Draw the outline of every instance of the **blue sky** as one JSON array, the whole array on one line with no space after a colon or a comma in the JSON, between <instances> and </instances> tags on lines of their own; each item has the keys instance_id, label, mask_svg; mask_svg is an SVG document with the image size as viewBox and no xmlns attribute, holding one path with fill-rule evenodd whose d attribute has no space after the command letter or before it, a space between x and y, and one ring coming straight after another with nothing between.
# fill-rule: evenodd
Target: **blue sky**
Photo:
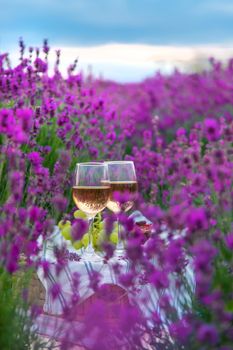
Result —
<instances>
[{"instance_id":1,"label":"blue sky","mask_svg":"<svg viewBox=\"0 0 233 350\"><path fill-rule=\"evenodd\" d=\"M40 46L44 38L48 38L50 46L62 49L61 69L66 73L66 68L77 56L79 60L79 68L87 72L90 65L94 74L121 81L138 81L152 74L157 70L164 72L171 72L177 64L185 58L196 54L197 47L204 46L208 51L212 44L214 51L207 55L217 57L217 47L222 46L232 50L229 56L233 56L233 0L0 0L0 53L8 51L13 65L18 63L18 37L23 37L27 46ZM185 46L193 52L185 53L178 50ZM168 46L173 47L172 51L165 51ZM116 42L122 45L109 45ZM104 44L109 44L106 49ZM163 52L161 45L165 48Z\"/></svg>"},{"instance_id":2,"label":"blue sky","mask_svg":"<svg viewBox=\"0 0 233 350\"><path fill-rule=\"evenodd\" d=\"M0 50L6 49L10 46L17 45L18 36L23 36L28 44L38 45L46 36L52 45L71 46L97 45L111 42L126 43L140 43L166 45L221 44L228 44L233 43L233 0L111 0L0 0Z\"/></svg>"}]
</instances>

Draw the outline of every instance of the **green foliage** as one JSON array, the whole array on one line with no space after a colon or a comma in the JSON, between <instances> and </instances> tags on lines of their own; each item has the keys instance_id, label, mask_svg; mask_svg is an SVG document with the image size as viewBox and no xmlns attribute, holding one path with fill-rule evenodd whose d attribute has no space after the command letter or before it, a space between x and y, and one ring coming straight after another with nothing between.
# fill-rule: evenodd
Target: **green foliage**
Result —
<instances>
[{"instance_id":1,"label":"green foliage","mask_svg":"<svg viewBox=\"0 0 233 350\"><path fill-rule=\"evenodd\" d=\"M215 264L215 268L214 273L215 271L214 280L214 284L215 288L219 287L219 291L220 290L228 297L231 292L233 289L233 280L231 275L231 271L229 270L229 266L223 261L219 261L218 259Z\"/></svg>"},{"instance_id":2,"label":"green foliage","mask_svg":"<svg viewBox=\"0 0 233 350\"><path fill-rule=\"evenodd\" d=\"M25 174L25 179L23 193L22 206L24 207L26 205L27 195L28 194L27 190L30 178L30 173L31 165L29 161L28 160Z\"/></svg>"},{"instance_id":3,"label":"green foliage","mask_svg":"<svg viewBox=\"0 0 233 350\"><path fill-rule=\"evenodd\" d=\"M13 108L15 105L15 100L13 99L14 100L10 100L6 102L1 102L0 100L0 108L9 109Z\"/></svg>"},{"instance_id":4,"label":"green foliage","mask_svg":"<svg viewBox=\"0 0 233 350\"><path fill-rule=\"evenodd\" d=\"M59 150L63 149L64 145L60 138L58 138L56 131L57 130L56 125L56 120L55 118L51 120L50 121L50 125L46 124L44 124L41 128L38 136L37 137L37 141L38 145L43 146L49 146L51 147L51 151L45 156L44 161L44 166L50 169L50 173L53 173L54 166L58 158L59 154Z\"/></svg>"},{"instance_id":5,"label":"green foliage","mask_svg":"<svg viewBox=\"0 0 233 350\"><path fill-rule=\"evenodd\" d=\"M9 193L9 192L8 173L7 168L8 167L7 160L5 160L0 162L0 204L1 206L5 202L8 197Z\"/></svg>"},{"instance_id":6,"label":"green foliage","mask_svg":"<svg viewBox=\"0 0 233 350\"><path fill-rule=\"evenodd\" d=\"M0 349L5 350L12 350L43 349L43 344L36 333L32 330L33 322L32 318L30 315L30 307L26 300L23 299L22 294L24 290L28 287L31 275L31 271L18 273L15 275L11 275L2 269L0 272L0 342ZM33 342L34 347L31 346Z\"/></svg>"},{"instance_id":7,"label":"green foliage","mask_svg":"<svg viewBox=\"0 0 233 350\"><path fill-rule=\"evenodd\" d=\"M203 195L200 194L200 195L193 199L193 202L196 207L199 207L203 205L204 204L204 200Z\"/></svg>"},{"instance_id":8,"label":"green foliage","mask_svg":"<svg viewBox=\"0 0 233 350\"><path fill-rule=\"evenodd\" d=\"M170 190L170 186L166 183L161 183L163 184L158 184L158 188L157 199L156 197L157 203L155 203L161 207L161 208L165 210L168 209L169 199L170 201L170 195L169 190ZM169 196L166 194L169 193ZM165 197L164 195L165 192Z\"/></svg>"},{"instance_id":9,"label":"green foliage","mask_svg":"<svg viewBox=\"0 0 233 350\"><path fill-rule=\"evenodd\" d=\"M205 155L208 143L208 140L205 138L203 138L201 142L201 156L203 157Z\"/></svg>"}]
</instances>

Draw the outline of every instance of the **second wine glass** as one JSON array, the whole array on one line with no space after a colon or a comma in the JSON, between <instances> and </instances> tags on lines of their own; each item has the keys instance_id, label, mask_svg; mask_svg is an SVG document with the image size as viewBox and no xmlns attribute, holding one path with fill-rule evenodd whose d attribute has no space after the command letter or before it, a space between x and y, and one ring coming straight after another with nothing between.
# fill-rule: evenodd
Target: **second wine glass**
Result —
<instances>
[{"instance_id":1,"label":"second wine glass","mask_svg":"<svg viewBox=\"0 0 233 350\"><path fill-rule=\"evenodd\" d=\"M89 242L87 247L83 255L82 254L82 259L94 262L97 262L101 260L100 256L96 254L93 245L92 232L94 217L105 208L108 202L110 194L110 187L108 173L108 168L106 164L102 163L92 162L87 163L78 163L76 167L74 185L72 189L72 193L73 199L77 207L87 215L89 222Z\"/></svg>"},{"instance_id":2,"label":"second wine glass","mask_svg":"<svg viewBox=\"0 0 233 350\"><path fill-rule=\"evenodd\" d=\"M126 212L133 207L138 188L135 168L133 161L108 161L106 163L108 167L108 171L111 191L109 200L107 206L110 210L116 214L122 212ZM121 235L119 221L118 219L118 242L116 248L116 256L122 256L124 249L124 244ZM126 200L118 201L116 198L116 192L130 196Z\"/></svg>"}]
</instances>

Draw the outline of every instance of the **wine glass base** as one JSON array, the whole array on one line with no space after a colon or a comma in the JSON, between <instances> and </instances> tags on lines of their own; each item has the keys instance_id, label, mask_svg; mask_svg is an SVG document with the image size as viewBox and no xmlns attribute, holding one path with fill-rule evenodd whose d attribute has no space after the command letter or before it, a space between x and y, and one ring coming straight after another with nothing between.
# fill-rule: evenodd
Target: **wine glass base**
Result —
<instances>
[{"instance_id":1,"label":"wine glass base","mask_svg":"<svg viewBox=\"0 0 233 350\"><path fill-rule=\"evenodd\" d=\"M125 252L125 247L123 241L121 241L117 243L114 253L114 257L117 258L124 258L125 256L126 250Z\"/></svg>"},{"instance_id":2,"label":"wine glass base","mask_svg":"<svg viewBox=\"0 0 233 350\"><path fill-rule=\"evenodd\" d=\"M122 259L125 258L125 249L115 249L113 256L115 258L121 259L120 258Z\"/></svg>"},{"instance_id":3,"label":"wine glass base","mask_svg":"<svg viewBox=\"0 0 233 350\"><path fill-rule=\"evenodd\" d=\"M94 252L90 253L88 252L84 252L81 257L81 261L91 262L96 263L101 263L103 262L103 258L99 255Z\"/></svg>"}]
</instances>

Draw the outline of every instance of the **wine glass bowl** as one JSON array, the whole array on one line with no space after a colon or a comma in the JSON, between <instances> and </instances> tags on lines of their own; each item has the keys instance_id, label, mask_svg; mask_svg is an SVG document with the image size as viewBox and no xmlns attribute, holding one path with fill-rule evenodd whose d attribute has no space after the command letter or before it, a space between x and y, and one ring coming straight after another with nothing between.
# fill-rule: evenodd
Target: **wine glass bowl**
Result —
<instances>
[{"instance_id":1,"label":"wine glass bowl","mask_svg":"<svg viewBox=\"0 0 233 350\"><path fill-rule=\"evenodd\" d=\"M111 161L107 162L110 184L110 197L107 206L111 211L117 214L121 211L127 212L129 210L133 207L136 197L138 188L136 174L134 164L132 161ZM122 196L121 200L117 201L117 194L122 195L120 194L126 195ZM124 197L126 199L124 202Z\"/></svg>"},{"instance_id":2,"label":"wine glass bowl","mask_svg":"<svg viewBox=\"0 0 233 350\"><path fill-rule=\"evenodd\" d=\"M137 192L137 182L135 181L112 181L110 184L110 198L108 202L107 207L116 214L123 211L123 212L127 212L128 211L133 207L134 203L135 196ZM120 197L122 198L118 200L117 195L118 194L124 194L124 196Z\"/></svg>"},{"instance_id":3,"label":"wine glass bowl","mask_svg":"<svg viewBox=\"0 0 233 350\"><path fill-rule=\"evenodd\" d=\"M88 218L93 218L98 213L105 209L107 203L109 198L110 192L110 187L105 185L106 186L74 186L72 190L73 199L77 207L86 214Z\"/></svg>"}]
</instances>

